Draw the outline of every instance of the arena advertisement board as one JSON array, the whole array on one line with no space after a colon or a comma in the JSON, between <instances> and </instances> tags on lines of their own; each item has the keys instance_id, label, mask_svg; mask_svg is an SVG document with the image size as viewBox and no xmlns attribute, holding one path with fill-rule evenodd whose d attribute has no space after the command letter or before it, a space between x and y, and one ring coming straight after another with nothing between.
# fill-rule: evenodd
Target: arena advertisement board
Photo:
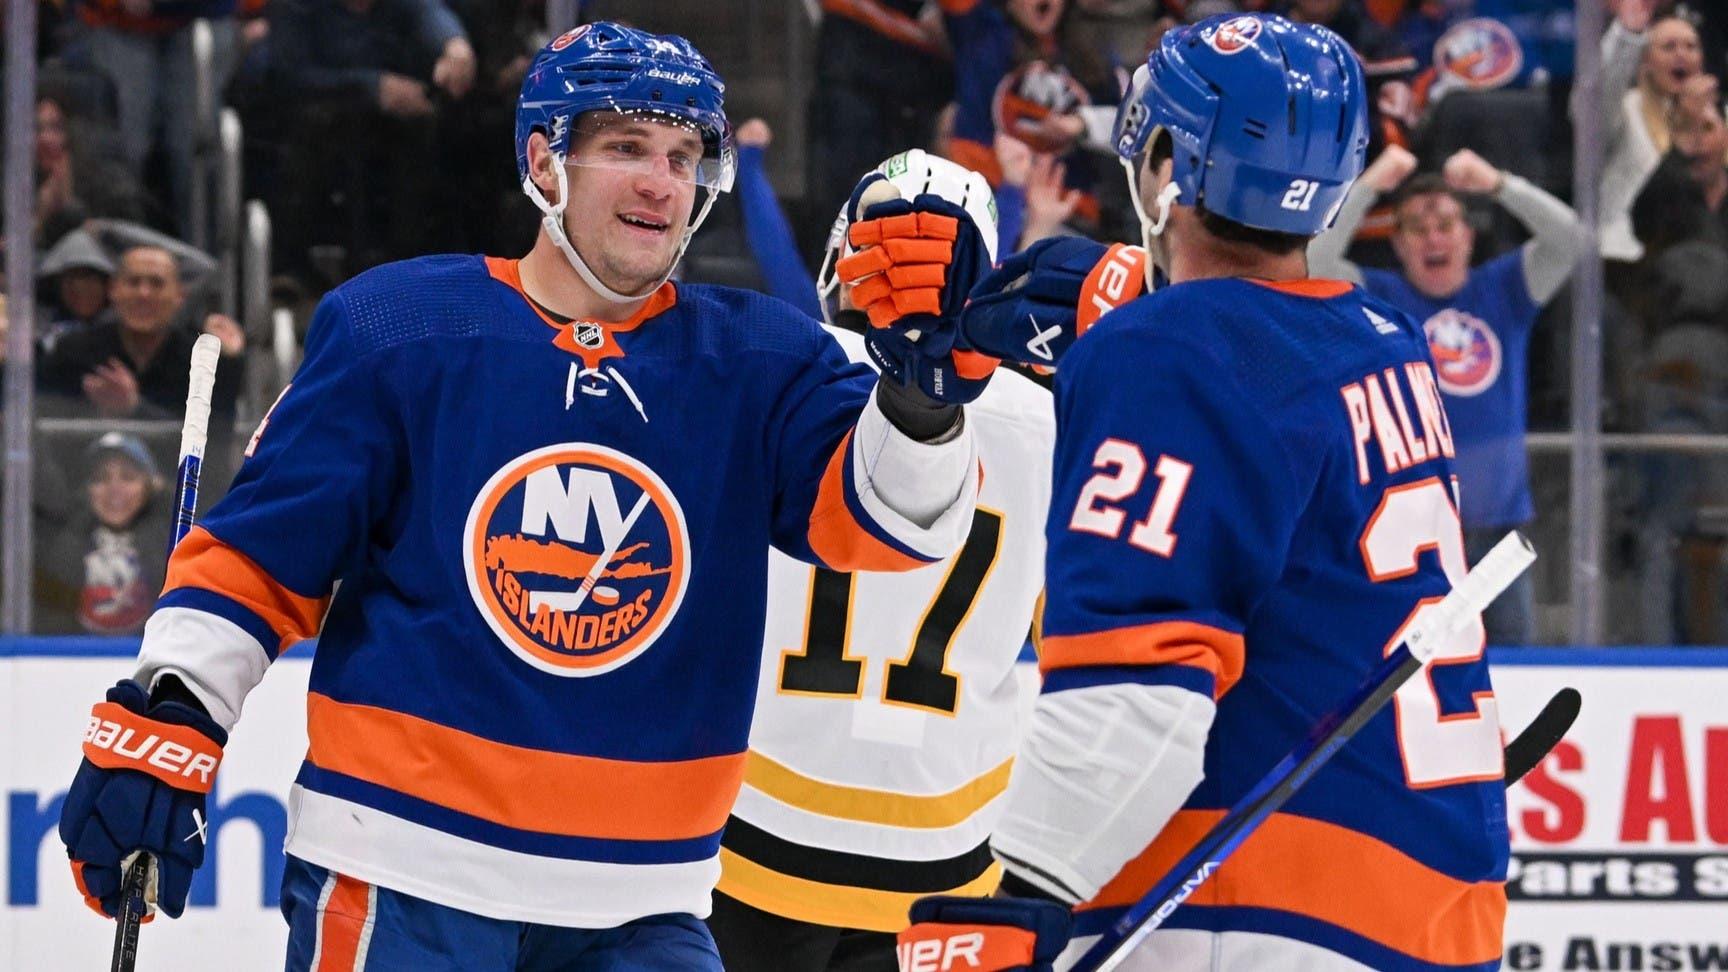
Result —
<instances>
[{"instance_id":1,"label":"arena advertisement board","mask_svg":"<svg viewBox=\"0 0 1728 972\"><path fill-rule=\"evenodd\" d=\"M1514 847L1505 968L1516 970L1728 970L1728 649L1533 649L1494 656L1496 686L1508 731L1521 729L1560 686L1575 686L1585 698L1580 720L1552 755L1508 794ZM90 914L75 891L55 829L90 704L130 669L135 643L78 639L0 639L0 779L5 791L0 807L0 863L6 874L4 907L0 909L0 969L51 970L107 967L113 925ZM298 648L277 662L251 699L229 746L210 807L212 855L195 880L186 917L154 921L144 928L138 969L177 972L186 968L261 969L280 967L286 928L277 910L287 819L286 794L305 748L303 699L310 665Z\"/></svg>"},{"instance_id":2,"label":"arena advertisement board","mask_svg":"<svg viewBox=\"0 0 1728 972\"><path fill-rule=\"evenodd\" d=\"M88 910L74 886L65 850L56 833L61 803L77 762L88 711L111 685L130 674L137 644L93 639L0 640L0 728L0 776L5 792L0 808L0 864L6 875L4 906L0 911L0 970L31 972L108 968L114 925ZM286 794L306 749L304 696L311 664L292 650L278 661L246 703L243 718L229 742L208 807L210 854L194 879L185 916L178 920L154 919L142 927L137 969L172 972L194 969L280 969L285 952L287 928L278 910L287 820Z\"/></svg>"},{"instance_id":3,"label":"arena advertisement board","mask_svg":"<svg viewBox=\"0 0 1728 972\"><path fill-rule=\"evenodd\" d=\"M1509 732L1523 727L1559 685L1572 685L1585 700L1578 723L1550 756L1507 794L1514 855L1509 877L1505 967L1512 970L1728 970L1728 651L1717 649L1541 649L1497 656L1493 678Z\"/></svg>"}]
</instances>

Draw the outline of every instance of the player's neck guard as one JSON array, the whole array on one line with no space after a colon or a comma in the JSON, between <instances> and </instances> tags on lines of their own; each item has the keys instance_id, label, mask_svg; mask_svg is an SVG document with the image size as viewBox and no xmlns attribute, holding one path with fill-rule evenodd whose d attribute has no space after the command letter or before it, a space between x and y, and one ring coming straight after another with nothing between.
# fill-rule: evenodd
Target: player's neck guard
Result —
<instances>
[{"instance_id":1,"label":"player's neck guard","mask_svg":"<svg viewBox=\"0 0 1728 972\"><path fill-rule=\"evenodd\" d=\"M622 304L643 300L654 292L670 278L694 234L706 219L719 191L711 186L705 187L706 197L696 215L685 229L677 249L664 274L635 294L622 294L602 282L572 245L563 227L562 217L569 198L567 174L563 156L556 156L554 167L557 179L558 203L550 203L530 177L525 177L522 186L524 192L543 214L542 227L576 273L595 293L608 302Z\"/></svg>"}]
</instances>

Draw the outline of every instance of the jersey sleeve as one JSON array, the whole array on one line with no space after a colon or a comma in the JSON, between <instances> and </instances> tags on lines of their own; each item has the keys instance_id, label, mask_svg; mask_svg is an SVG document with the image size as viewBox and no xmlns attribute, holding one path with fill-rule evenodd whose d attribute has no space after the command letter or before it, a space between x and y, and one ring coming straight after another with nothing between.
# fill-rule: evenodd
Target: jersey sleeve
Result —
<instances>
[{"instance_id":1,"label":"jersey sleeve","mask_svg":"<svg viewBox=\"0 0 1728 972\"><path fill-rule=\"evenodd\" d=\"M1074 684L1119 681L1177 685L1217 698L1240 677L1244 664L1243 630L1248 616L1279 574L1299 510L1299 486L1284 447L1234 376L1215 357L1193 344L1117 329L1076 344L1080 360L1065 359L1058 385L1059 440L1050 518L1047 525L1049 591L1041 656L1046 693Z\"/></svg>"},{"instance_id":2,"label":"jersey sleeve","mask_svg":"<svg viewBox=\"0 0 1728 972\"><path fill-rule=\"evenodd\" d=\"M338 292L321 302L312 321L304 363L255 432L230 491L173 551L158 607L145 627L138 678L147 682L168 671L181 676L225 728L237 721L242 701L282 650L318 633L335 581L360 559L366 538L389 507L405 450L378 371L356 353L346 306Z\"/></svg>"},{"instance_id":3,"label":"jersey sleeve","mask_svg":"<svg viewBox=\"0 0 1728 972\"><path fill-rule=\"evenodd\" d=\"M1301 500L1283 448L1247 399L1239 381L1213 355L1190 343L1109 326L1109 317L1072 348L1058 373L1056 471L1047 531L1046 600L1039 651L1043 685L1027 726L992 848L1011 874L1071 903L1089 899L1156 836L1200 781L1215 702L1243 673L1245 621L1279 574Z\"/></svg>"},{"instance_id":4,"label":"jersey sleeve","mask_svg":"<svg viewBox=\"0 0 1728 972\"><path fill-rule=\"evenodd\" d=\"M963 427L959 436L938 444L917 442L893 427L874 400L876 376L866 365L850 362L836 341L821 333L818 349L783 392L768 426L769 446L774 457L775 497L772 530L773 545L792 556L837 571L904 571L938 561L958 550L970 527L978 486L978 461L971 429Z\"/></svg>"}]
</instances>

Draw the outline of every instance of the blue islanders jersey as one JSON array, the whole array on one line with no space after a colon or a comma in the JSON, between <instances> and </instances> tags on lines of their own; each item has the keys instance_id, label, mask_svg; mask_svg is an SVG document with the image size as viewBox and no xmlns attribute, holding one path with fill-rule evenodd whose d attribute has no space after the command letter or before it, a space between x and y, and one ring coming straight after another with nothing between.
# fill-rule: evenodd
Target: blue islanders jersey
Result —
<instances>
[{"instance_id":1,"label":"blue islanders jersey","mask_svg":"<svg viewBox=\"0 0 1728 972\"><path fill-rule=\"evenodd\" d=\"M744 772L763 626L768 545L834 570L903 569L937 561L959 545L971 523L976 474L968 435L954 481L936 489L934 524L922 529L884 506L861 453L890 451L869 368L853 364L817 323L772 298L725 288L664 285L632 320L615 324L557 321L525 297L514 261L448 256L384 266L342 285L318 306L301 368L254 435L232 489L173 554L164 593L145 633L141 673L181 672L226 726L279 651L317 634L308 705L309 750L292 792L288 854L353 878L489 917L577 927L611 927L649 914L707 912L722 830ZM948 445L917 447L919 460L941 464Z\"/></svg>"},{"instance_id":2,"label":"blue islanders jersey","mask_svg":"<svg viewBox=\"0 0 1728 972\"><path fill-rule=\"evenodd\" d=\"M1422 322L1434 362L1435 374L1454 428L1463 523L1469 528L1514 527L1533 518L1526 451L1528 347L1533 326L1541 309L1530 296L1523 272L1522 247L1472 269L1463 290L1443 301L1423 295L1398 273L1365 268L1363 286L1369 292Z\"/></svg>"},{"instance_id":3,"label":"blue islanders jersey","mask_svg":"<svg viewBox=\"0 0 1728 972\"><path fill-rule=\"evenodd\" d=\"M1176 687L1217 699L1201 782L1156 841L1078 912L1076 934L1096 934L1150 887L1265 773L1377 666L1408 624L1466 573L1452 480L1452 439L1421 328L1398 311L1339 281L1309 280L1280 284L1221 278L1170 286L1106 314L1065 357L1056 382L1058 432L1040 661L1046 694L1126 682ZM1496 967L1500 955L1508 842L1498 721L1479 623L1454 640L1187 901L1165 927L1271 935L1319 946L1373 968L1468 969Z\"/></svg>"}]
</instances>

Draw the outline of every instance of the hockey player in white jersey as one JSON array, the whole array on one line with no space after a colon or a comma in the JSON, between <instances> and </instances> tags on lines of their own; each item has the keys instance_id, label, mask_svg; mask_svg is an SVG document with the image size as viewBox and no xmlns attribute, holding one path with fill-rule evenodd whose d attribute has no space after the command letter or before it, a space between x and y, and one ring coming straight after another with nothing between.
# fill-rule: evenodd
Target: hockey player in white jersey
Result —
<instances>
[{"instance_id":1,"label":"hockey player in white jersey","mask_svg":"<svg viewBox=\"0 0 1728 972\"><path fill-rule=\"evenodd\" d=\"M709 923L728 969L794 972L893 970L896 932L905 927L910 902L924 894L988 895L1001 879L987 842L1000 814L1017 740L1021 694L1014 670L1040 593L1054 426L1050 394L1031 380L1003 369L967 410L984 475L971 530L962 550L942 563L904 573L839 573L771 553L764 655L744 785L722 840L722 875ZM862 204L888 196L938 195L970 212L986 241L995 241L995 201L982 175L917 149L895 155L869 174L853 197ZM860 332L870 325L849 294L825 272L822 293L840 300L830 329L854 360L867 360ZM850 214L843 209L832 237L826 267L851 255L845 243Z\"/></svg>"}]
</instances>

